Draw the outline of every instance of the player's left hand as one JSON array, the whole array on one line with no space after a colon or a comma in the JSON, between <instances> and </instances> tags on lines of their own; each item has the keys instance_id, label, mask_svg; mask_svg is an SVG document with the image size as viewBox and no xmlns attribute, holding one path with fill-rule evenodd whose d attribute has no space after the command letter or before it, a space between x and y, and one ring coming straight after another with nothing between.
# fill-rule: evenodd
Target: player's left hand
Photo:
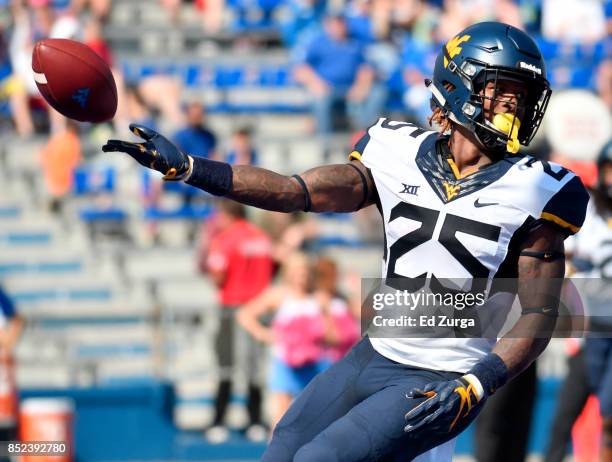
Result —
<instances>
[{"instance_id":1,"label":"player's left hand","mask_svg":"<svg viewBox=\"0 0 612 462\"><path fill-rule=\"evenodd\" d=\"M410 399L417 399L428 398L405 414L407 424L403 430L407 433L415 433L421 429L431 432L448 433L456 429L462 429L469 424L478 413L486 398L484 390L473 376L466 375L454 380L428 383L423 389L414 389L406 396Z\"/></svg>"}]
</instances>

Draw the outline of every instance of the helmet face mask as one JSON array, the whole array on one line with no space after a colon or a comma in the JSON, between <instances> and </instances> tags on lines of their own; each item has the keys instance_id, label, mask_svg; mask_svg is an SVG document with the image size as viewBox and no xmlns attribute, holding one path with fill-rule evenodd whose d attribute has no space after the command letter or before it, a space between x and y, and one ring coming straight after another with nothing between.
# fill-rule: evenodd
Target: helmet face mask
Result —
<instances>
[{"instance_id":1,"label":"helmet face mask","mask_svg":"<svg viewBox=\"0 0 612 462\"><path fill-rule=\"evenodd\" d=\"M477 137L486 148L493 150L504 150L515 128L518 130L517 139L522 145L529 145L540 125L546 110L551 93L547 85L538 85L526 79L517 72L500 68L492 69L485 67L475 79L471 97L471 101L479 106L479 116L473 118L474 130ZM494 123L495 115L500 113L512 115L512 123L509 129L503 130Z\"/></svg>"},{"instance_id":2,"label":"helmet face mask","mask_svg":"<svg viewBox=\"0 0 612 462\"><path fill-rule=\"evenodd\" d=\"M449 41L437 58L432 82L426 82L433 94L432 103L443 111L452 121L465 127L474 134L478 141L488 151L518 151L518 143L526 146L532 141L542 121L551 94L543 59L536 44L522 31L501 23L490 22L474 24ZM509 114L500 119L496 114Z\"/></svg>"}]
</instances>

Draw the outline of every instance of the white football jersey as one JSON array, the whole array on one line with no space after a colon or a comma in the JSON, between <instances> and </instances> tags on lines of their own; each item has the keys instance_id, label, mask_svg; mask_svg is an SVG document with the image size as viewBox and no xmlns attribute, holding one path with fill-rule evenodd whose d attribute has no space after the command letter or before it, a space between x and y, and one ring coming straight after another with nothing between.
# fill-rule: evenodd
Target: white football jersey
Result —
<instances>
[{"instance_id":1,"label":"white football jersey","mask_svg":"<svg viewBox=\"0 0 612 462\"><path fill-rule=\"evenodd\" d=\"M575 259L582 261L580 271L573 276L573 281L579 291L587 313L591 318L590 323L610 325L612 321L612 308L610 304L610 296L612 292L612 210L606 210L606 206L602 204L599 210L596 206L596 197L593 197L588 207L585 221L580 233L569 240L565 250L572 254Z\"/></svg>"},{"instance_id":2,"label":"white football jersey","mask_svg":"<svg viewBox=\"0 0 612 462\"><path fill-rule=\"evenodd\" d=\"M517 277L518 246L525 231L531 229L538 220L547 220L562 228L570 235L578 231L584 220L588 194L577 175L556 164L539 161L529 156L507 156L503 159L483 167L476 172L461 178L444 139L439 133L421 129L410 123L391 121L382 117L356 145L350 157L361 161L369 170L377 189L385 236L382 270L382 278L421 278L425 284L425 278L483 278L490 284L497 277ZM491 351L496 339L476 338L371 338L372 346L382 355L396 362L429 369L466 372L479 360ZM487 304L487 309L498 309L503 317L507 315L514 296L499 303Z\"/></svg>"},{"instance_id":3,"label":"white football jersey","mask_svg":"<svg viewBox=\"0 0 612 462\"><path fill-rule=\"evenodd\" d=\"M598 212L593 199L588 206L585 221L580 233L568 241L569 246L565 249L576 257L590 262L593 266L592 270L587 275L594 277L603 277L607 279L612 279L612 210Z\"/></svg>"}]
</instances>

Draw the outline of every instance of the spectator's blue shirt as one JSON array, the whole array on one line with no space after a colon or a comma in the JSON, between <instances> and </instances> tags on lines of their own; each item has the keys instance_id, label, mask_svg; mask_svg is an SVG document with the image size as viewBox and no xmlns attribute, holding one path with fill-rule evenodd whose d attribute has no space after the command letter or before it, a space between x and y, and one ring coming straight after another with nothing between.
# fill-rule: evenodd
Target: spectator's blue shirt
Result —
<instances>
[{"instance_id":1,"label":"spectator's blue shirt","mask_svg":"<svg viewBox=\"0 0 612 462\"><path fill-rule=\"evenodd\" d=\"M372 21L370 16L362 14L356 11L352 11L349 9L346 16L347 29L350 36L363 44L364 46L375 42L376 38L373 29Z\"/></svg>"},{"instance_id":2,"label":"spectator's blue shirt","mask_svg":"<svg viewBox=\"0 0 612 462\"><path fill-rule=\"evenodd\" d=\"M9 320L10 320L16 316L16 312L14 303L1 287L0 290L0 328Z\"/></svg>"},{"instance_id":3,"label":"spectator's blue shirt","mask_svg":"<svg viewBox=\"0 0 612 462\"><path fill-rule=\"evenodd\" d=\"M217 141L215 135L207 129L203 127L187 127L180 130L174 135L174 140L178 147L184 152L192 155L206 158L210 157L211 153L215 149Z\"/></svg>"},{"instance_id":4,"label":"spectator's blue shirt","mask_svg":"<svg viewBox=\"0 0 612 462\"><path fill-rule=\"evenodd\" d=\"M402 44L401 61L402 67L417 70L427 76L432 75L438 50L444 45L434 45L420 42L409 35L406 35Z\"/></svg>"},{"instance_id":5,"label":"spectator's blue shirt","mask_svg":"<svg viewBox=\"0 0 612 462\"><path fill-rule=\"evenodd\" d=\"M315 37L310 43L307 48L305 58L305 63L311 66L319 76L337 90L344 91L348 90L353 83L360 67L364 62L363 48L358 41L350 39L343 41L334 41L326 34L324 33Z\"/></svg>"},{"instance_id":6,"label":"spectator's blue shirt","mask_svg":"<svg viewBox=\"0 0 612 462\"><path fill-rule=\"evenodd\" d=\"M235 163L237 159L237 155L235 151L231 150L227 155L226 158L226 162L232 165L235 164ZM257 165L258 163L258 158L256 150L252 150L250 155L251 157L251 161L250 165Z\"/></svg>"},{"instance_id":7,"label":"spectator's blue shirt","mask_svg":"<svg viewBox=\"0 0 612 462\"><path fill-rule=\"evenodd\" d=\"M282 38L285 44L291 47L297 44L303 37L303 32L318 27L321 21L325 11L327 2L326 0L316 0L307 3L300 0L287 0L285 3L287 10L287 17L281 20L281 25L280 23Z\"/></svg>"}]
</instances>

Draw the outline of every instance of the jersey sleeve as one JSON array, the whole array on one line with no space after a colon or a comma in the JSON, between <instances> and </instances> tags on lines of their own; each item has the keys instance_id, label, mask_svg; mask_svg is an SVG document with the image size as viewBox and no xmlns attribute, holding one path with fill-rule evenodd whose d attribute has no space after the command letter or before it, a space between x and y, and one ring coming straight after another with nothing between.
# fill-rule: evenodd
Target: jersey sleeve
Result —
<instances>
[{"instance_id":1,"label":"jersey sleeve","mask_svg":"<svg viewBox=\"0 0 612 462\"><path fill-rule=\"evenodd\" d=\"M411 123L396 121L381 117L375 124L368 128L366 132L357 142L349 155L349 160L359 160L367 167L375 171L379 170L392 172L400 165L412 161L421 147L430 136L438 133L429 130L425 130Z\"/></svg>"},{"instance_id":2,"label":"jersey sleeve","mask_svg":"<svg viewBox=\"0 0 612 462\"><path fill-rule=\"evenodd\" d=\"M540 218L545 221L551 222L561 229L568 236L575 234L579 231L585 220L589 198L589 194L578 176L570 172L571 177L548 201L542 209Z\"/></svg>"},{"instance_id":3,"label":"jersey sleeve","mask_svg":"<svg viewBox=\"0 0 612 462\"><path fill-rule=\"evenodd\" d=\"M367 145L370 140L370 136L367 130L364 135L356 142L352 150L348 156L349 160L357 160L361 161L364 151Z\"/></svg>"}]
</instances>

